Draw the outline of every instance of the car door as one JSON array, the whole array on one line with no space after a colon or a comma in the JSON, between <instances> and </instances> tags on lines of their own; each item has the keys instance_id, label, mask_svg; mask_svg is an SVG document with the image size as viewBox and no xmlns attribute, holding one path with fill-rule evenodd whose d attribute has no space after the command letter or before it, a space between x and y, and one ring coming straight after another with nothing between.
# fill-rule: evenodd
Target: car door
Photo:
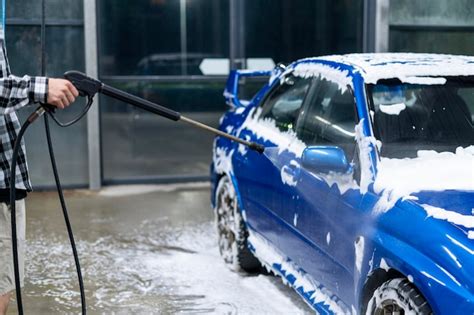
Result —
<instances>
[{"instance_id":1,"label":"car door","mask_svg":"<svg viewBox=\"0 0 474 315\"><path fill-rule=\"evenodd\" d=\"M328 174L321 173L316 170L308 170L303 167L300 168L299 177L295 187L297 198L294 199L294 206L297 210L298 224L289 228L294 231L282 234L287 236L281 240L283 250L307 272L311 274L316 280L345 301L353 301L354 231L357 220L357 207L360 201L360 194L357 187L358 173L358 158L355 137L355 127L358 121L355 101L351 89L342 87L336 82L319 77L315 82L316 86L314 92L308 100L297 123L297 137L308 146L320 145L325 146L337 146L343 149L348 161L352 161L353 168L351 172L347 174L332 173ZM295 246L295 239L299 239L299 245ZM301 160L296 161L301 165Z\"/></svg>"},{"instance_id":2,"label":"car door","mask_svg":"<svg viewBox=\"0 0 474 315\"><path fill-rule=\"evenodd\" d=\"M287 218L283 217L288 214L288 207L292 198L295 194L293 187L283 181L290 180L300 170L291 166L291 161L294 157L294 153L288 150L292 137L297 140L294 134L297 119L302 108L312 80L307 78L294 77L290 74L280 81L268 94L252 117L256 123L251 126L243 127L239 137L264 144L266 148L265 154L260 154L253 151L238 152L234 153L234 173L237 179L248 225L272 242L274 246L279 247L278 241L281 237L282 226ZM282 166L285 171L282 176ZM280 141L284 139L289 141Z\"/></svg>"}]
</instances>

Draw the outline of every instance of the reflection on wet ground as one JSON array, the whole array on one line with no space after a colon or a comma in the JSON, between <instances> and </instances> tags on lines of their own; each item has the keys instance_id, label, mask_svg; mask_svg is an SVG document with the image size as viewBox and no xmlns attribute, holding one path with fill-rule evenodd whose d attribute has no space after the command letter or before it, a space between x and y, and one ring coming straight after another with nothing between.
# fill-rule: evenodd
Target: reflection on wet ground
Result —
<instances>
[{"instance_id":1,"label":"reflection on wet ground","mask_svg":"<svg viewBox=\"0 0 474 315\"><path fill-rule=\"evenodd\" d=\"M268 314L309 313L309 309L294 292L283 285L280 279L267 275L249 276L229 271L219 257L209 200L209 188L207 184L199 185L130 187L110 188L100 193L85 191L70 191L66 195L84 275L89 314L148 314L167 313ZM74 264L57 198L54 193L32 193L27 201L27 271L26 286L23 293L26 314L51 314L80 313L80 303ZM16 314L16 308L13 304L8 314Z\"/></svg>"}]
</instances>

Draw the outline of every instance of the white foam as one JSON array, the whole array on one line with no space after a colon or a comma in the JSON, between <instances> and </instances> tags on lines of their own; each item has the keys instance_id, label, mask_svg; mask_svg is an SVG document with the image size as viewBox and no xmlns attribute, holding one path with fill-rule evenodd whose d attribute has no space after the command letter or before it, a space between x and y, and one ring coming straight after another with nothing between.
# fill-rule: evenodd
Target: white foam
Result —
<instances>
[{"instance_id":1,"label":"white foam","mask_svg":"<svg viewBox=\"0 0 474 315\"><path fill-rule=\"evenodd\" d=\"M285 278L296 278L292 286L296 289L302 290L305 294L314 291L314 292L311 296L312 303L315 304L323 303L331 311L336 314L346 314L350 313L348 309L339 302L332 299L334 295L307 274L302 272L300 268L290 261L286 259L284 255L279 252L273 245L261 236L252 231L249 231L249 238L248 240L255 250L255 254L265 265L269 269L271 269L282 276L285 282ZM273 266L281 266L280 270L275 270Z\"/></svg>"},{"instance_id":2,"label":"white foam","mask_svg":"<svg viewBox=\"0 0 474 315\"><path fill-rule=\"evenodd\" d=\"M331 172L327 174L310 174L319 179L323 180L327 183L329 187L336 185L341 195L352 189L358 189L360 188L356 181L354 180L354 176L352 172L346 174Z\"/></svg>"},{"instance_id":3,"label":"white foam","mask_svg":"<svg viewBox=\"0 0 474 315\"><path fill-rule=\"evenodd\" d=\"M381 158L378 164L377 176L375 180L374 187L375 192L383 194L375 208L375 212L383 212L393 207L400 198L406 198L412 194L422 191L438 191L451 190L474 191L474 145L466 148L458 147L455 153L450 152L418 151L418 156L414 158L397 159Z\"/></svg>"},{"instance_id":4,"label":"white foam","mask_svg":"<svg viewBox=\"0 0 474 315\"><path fill-rule=\"evenodd\" d=\"M295 213L293 219L293 224L296 228L297 227L298 219L298 213Z\"/></svg>"},{"instance_id":5,"label":"white foam","mask_svg":"<svg viewBox=\"0 0 474 315\"><path fill-rule=\"evenodd\" d=\"M399 104L384 105L380 104L379 107L380 111L388 115L399 115L402 111L406 109L406 105L403 103L397 103Z\"/></svg>"},{"instance_id":6,"label":"white foam","mask_svg":"<svg viewBox=\"0 0 474 315\"><path fill-rule=\"evenodd\" d=\"M474 231L468 231L468 238L470 239L474 239Z\"/></svg>"},{"instance_id":7,"label":"white foam","mask_svg":"<svg viewBox=\"0 0 474 315\"><path fill-rule=\"evenodd\" d=\"M474 75L474 57L470 56L435 54L403 53L379 53L375 54L359 54L337 55L312 58L308 58L314 60L326 60L345 63L352 65L358 69L366 82L374 84L381 79L397 78L404 82L416 84L444 84L443 79L437 77Z\"/></svg>"},{"instance_id":8,"label":"white foam","mask_svg":"<svg viewBox=\"0 0 474 315\"><path fill-rule=\"evenodd\" d=\"M338 84L339 91L340 90L342 94L346 91L348 86L352 88L352 79L347 70L343 70L332 67L328 65L317 63L307 63L303 62L296 65L293 72L294 76L299 76L305 78L321 76L321 78L324 78Z\"/></svg>"},{"instance_id":9,"label":"white foam","mask_svg":"<svg viewBox=\"0 0 474 315\"><path fill-rule=\"evenodd\" d=\"M239 115L243 113L244 112L246 108L244 107L238 107L235 111L235 113Z\"/></svg>"},{"instance_id":10,"label":"white foam","mask_svg":"<svg viewBox=\"0 0 474 315\"><path fill-rule=\"evenodd\" d=\"M233 174L232 157L234 150L232 150L228 151L226 148L222 147L218 147L216 146L216 142L214 142L213 157L213 163L215 170L216 173L221 174L226 174L228 175Z\"/></svg>"},{"instance_id":11,"label":"white foam","mask_svg":"<svg viewBox=\"0 0 474 315\"><path fill-rule=\"evenodd\" d=\"M297 181L294 176L294 172L293 170L300 167L298 163L294 160L293 160L291 161L290 162L290 166L286 165L284 165L281 169L280 173L281 177L283 183L290 186L295 186L297 185Z\"/></svg>"},{"instance_id":12,"label":"white foam","mask_svg":"<svg viewBox=\"0 0 474 315\"><path fill-rule=\"evenodd\" d=\"M373 177L371 157L370 156L373 149L377 144L375 137L370 137L364 134L363 127L364 119L361 119L359 123L355 127L356 138L359 148L360 165L361 169L360 190L361 194L365 194L368 190L369 185L373 182Z\"/></svg>"},{"instance_id":13,"label":"white foam","mask_svg":"<svg viewBox=\"0 0 474 315\"><path fill-rule=\"evenodd\" d=\"M358 238L354 244L355 252L355 265L358 272L361 273L362 266L364 255L365 245L365 241L364 237L360 236Z\"/></svg>"},{"instance_id":14,"label":"white foam","mask_svg":"<svg viewBox=\"0 0 474 315\"><path fill-rule=\"evenodd\" d=\"M280 131L276 125L274 120L269 118L259 119L261 109L259 108L258 110L252 109L239 131L246 129L250 131L259 139L271 142L278 146L279 152L280 154L285 151L293 153L296 157L300 157L306 146L302 141L297 138L295 132L291 130L284 132Z\"/></svg>"},{"instance_id":15,"label":"white foam","mask_svg":"<svg viewBox=\"0 0 474 315\"><path fill-rule=\"evenodd\" d=\"M413 76L409 76L407 77L401 76L400 79L403 83L415 84L430 85L443 85L447 82L446 78L440 77L431 77Z\"/></svg>"},{"instance_id":16,"label":"white foam","mask_svg":"<svg viewBox=\"0 0 474 315\"><path fill-rule=\"evenodd\" d=\"M463 215L457 212L444 209L425 204L420 205L424 208L428 216L434 218L448 221L457 225L463 226L467 228L474 228L474 215Z\"/></svg>"},{"instance_id":17,"label":"white foam","mask_svg":"<svg viewBox=\"0 0 474 315\"><path fill-rule=\"evenodd\" d=\"M388 272L390 268L384 258L382 258L380 262L379 268L380 267L382 269L383 269L387 272Z\"/></svg>"}]
</instances>

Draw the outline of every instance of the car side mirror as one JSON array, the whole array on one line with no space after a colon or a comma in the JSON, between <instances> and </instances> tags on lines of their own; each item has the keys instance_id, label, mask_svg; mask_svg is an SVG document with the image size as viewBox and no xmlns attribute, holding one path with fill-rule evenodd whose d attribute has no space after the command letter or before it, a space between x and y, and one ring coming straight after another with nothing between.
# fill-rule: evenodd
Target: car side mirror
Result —
<instances>
[{"instance_id":1,"label":"car side mirror","mask_svg":"<svg viewBox=\"0 0 474 315\"><path fill-rule=\"evenodd\" d=\"M308 146L304 151L302 157L302 166L306 169L313 172L322 173L336 172L337 173L346 173L351 170L351 166L348 162L344 152L340 147L334 146Z\"/></svg>"}]
</instances>

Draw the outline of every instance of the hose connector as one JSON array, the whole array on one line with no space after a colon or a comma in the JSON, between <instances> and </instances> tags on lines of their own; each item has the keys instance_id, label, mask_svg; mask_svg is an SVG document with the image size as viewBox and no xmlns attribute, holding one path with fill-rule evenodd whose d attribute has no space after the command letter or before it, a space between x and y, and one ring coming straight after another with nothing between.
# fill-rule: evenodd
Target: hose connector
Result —
<instances>
[{"instance_id":1,"label":"hose connector","mask_svg":"<svg viewBox=\"0 0 474 315\"><path fill-rule=\"evenodd\" d=\"M33 122L44 114L46 110L42 107L44 106L39 106L27 119L27 120L30 124L33 123Z\"/></svg>"}]
</instances>

